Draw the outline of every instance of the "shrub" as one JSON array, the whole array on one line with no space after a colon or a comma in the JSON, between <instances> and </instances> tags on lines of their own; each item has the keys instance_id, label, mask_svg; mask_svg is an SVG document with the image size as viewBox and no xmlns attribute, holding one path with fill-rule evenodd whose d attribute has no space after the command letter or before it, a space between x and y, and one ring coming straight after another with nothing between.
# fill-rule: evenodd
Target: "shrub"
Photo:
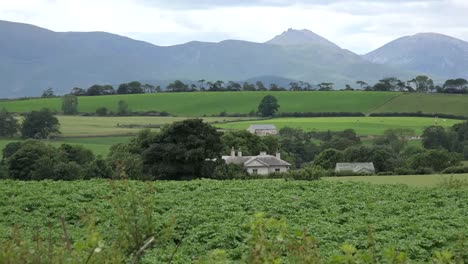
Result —
<instances>
[{"instance_id":1,"label":"shrub","mask_svg":"<svg viewBox=\"0 0 468 264\"><path fill-rule=\"evenodd\" d=\"M442 171L443 174L455 174L468 173L468 166L452 166L447 168Z\"/></svg>"},{"instance_id":2,"label":"shrub","mask_svg":"<svg viewBox=\"0 0 468 264\"><path fill-rule=\"evenodd\" d=\"M361 117L365 116L365 114L361 112L283 112L278 114L279 117Z\"/></svg>"},{"instance_id":3,"label":"shrub","mask_svg":"<svg viewBox=\"0 0 468 264\"><path fill-rule=\"evenodd\" d=\"M96 109L96 114L99 116L107 116L108 114L108 109L105 107L101 107Z\"/></svg>"}]
</instances>

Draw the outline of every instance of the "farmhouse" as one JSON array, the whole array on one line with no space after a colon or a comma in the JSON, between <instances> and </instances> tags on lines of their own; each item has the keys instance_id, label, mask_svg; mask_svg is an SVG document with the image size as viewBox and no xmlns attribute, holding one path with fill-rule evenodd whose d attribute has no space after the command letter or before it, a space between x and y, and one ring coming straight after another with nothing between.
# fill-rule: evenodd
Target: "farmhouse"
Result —
<instances>
[{"instance_id":1,"label":"farmhouse","mask_svg":"<svg viewBox=\"0 0 468 264\"><path fill-rule=\"evenodd\" d=\"M278 134L278 132L275 126L271 124L263 124L261 125L252 125L246 130L249 131L251 133L259 136L274 135Z\"/></svg>"},{"instance_id":2,"label":"farmhouse","mask_svg":"<svg viewBox=\"0 0 468 264\"><path fill-rule=\"evenodd\" d=\"M222 159L228 164L233 164L242 165L246 169L249 174L256 174L265 175L276 172L285 172L289 171L291 164L288 163L281 159L281 156L279 152L276 152L275 156L269 155L265 152L260 152L260 154L256 156L243 156L241 151L239 149L237 156L233 147L229 156L222 156Z\"/></svg>"},{"instance_id":3,"label":"farmhouse","mask_svg":"<svg viewBox=\"0 0 468 264\"><path fill-rule=\"evenodd\" d=\"M335 168L335 172L350 172L355 173L370 174L374 174L375 172L375 168L372 162L367 162L365 163L337 163Z\"/></svg>"}]
</instances>

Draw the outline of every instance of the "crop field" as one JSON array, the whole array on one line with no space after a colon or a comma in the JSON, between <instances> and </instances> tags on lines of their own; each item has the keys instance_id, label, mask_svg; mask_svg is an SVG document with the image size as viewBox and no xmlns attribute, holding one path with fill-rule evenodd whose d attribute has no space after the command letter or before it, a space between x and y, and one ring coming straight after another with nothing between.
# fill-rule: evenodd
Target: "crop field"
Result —
<instances>
[{"instance_id":1,"label":"crop field","mask_svg":"<svg viewBox=\"0 0 468 264\"><path fill-rule=\"evenodd\" d=\"M79 112L95 112L97 108L102 107L115 111L119 100L123 100L127 102L131 111L166 111L174 115L185 116L198 116L218 114L224 111L228 113L241 113L246 114L252 111L256 111L261 100L265 95L272 94L277 98L281 107L279 112L369 112L383 104L399 94L394 92L351 92L337 91L335 92L214 92L192 93L171 93L103 96L89 97L79 97L78 104ZM0 108L4 107L11 112L28 112L46 107L57 111L61 111L61 99L56 97L51 99L39 99L8 101L0 101Z\"/></svg>"},{"instance_id":2,"label":"crop field","mask_svg":"<svg viewBox=\"0 0 468 264\"><path fill-rule=\"evenodd\" d=\"M405 128L414 130L417 135L421 135L423 128L433 125L440 125L445 127L449 127L457 123L462 121L447 119L421 118L419 117L321 117L319 118L281 118L265 120L249 121L236 122L216 125L217 126L224 129L243 130L248 128L251 124L274 124L278 129L285 127L299 128L308 131L342 131L346 129L352 128L360 135L382 135L385 130L392 128Z\"/></svg>"},{"instance_id":3,"label":"crop field","mask_svg":"<svg viewBox=\"0 0 468 264\"><path fill-rule=\"evenodd\" d=\"M320 181L314 182L273 180L225 181L198 180L187 182L127 182L152 201L155 227L168 219L175 219L176 225L173 242L157 245L146 254L143 263L154 263L167 262L176 246L175 241L183 240L172 263L191 263L194 258L207 255L211 250L224 249L230 258L239 260L246 247L245 241L249 232L248 224L253 220L256 213L263 212L266 217L284 218L291 227L306 231L316 238L320 254L326 257L338 253L340 246L347 242L363 249L367 246L368 225L372 226L377 247L382 249L393 246L408 253L410 259L416 262L428 262L434 251L449 248L454 248L460 236L468 234L468 192L461 190L434 188L417 188L400 185L373 185L362 183L347 183ZM37 229L39 233L48 236L50 223L51 236L58 242L62 240L63 234L59 219L64 218L71 241L79 241L87 232L82 220L92 218L97 220L97 229L109 242L116 234L115 219L111 201L114 197L122 197L128 191L128 187L111 187L120 183L101 180L63 182L44 181L38 182L0 181L0 238L7 239L14 225L19 224L23 238L31 238Z\"/></svg>"},{"instance_id":4,"label":"crop field","mask_svg":"<svg viewBox=\"0 0 468 264\"><path fill-rule=\"evenodd\" d=\"M323 179L327 181L340 182L361 182L377 184L402 184L410 186L419 187L433 187L437 186L441 184L445 181L453 179L464 181L468 184L468 174L459 174L449 175L409 175L387 176L358 176L336 177L328 177Z\"/></svg>"},{"instance_id":5,"label":"crop field","mask_svg":"<svg viewBox=\"0 0 468 264\"><path fill-rule=\"evenodd\" d=\"M424 113L437 113L457 115L468 116L468 95L442 94L431 94L407 93L393 98L386 103L375 109L373 112L416 112L420 111Z\"/></svg>"}]
</instances>

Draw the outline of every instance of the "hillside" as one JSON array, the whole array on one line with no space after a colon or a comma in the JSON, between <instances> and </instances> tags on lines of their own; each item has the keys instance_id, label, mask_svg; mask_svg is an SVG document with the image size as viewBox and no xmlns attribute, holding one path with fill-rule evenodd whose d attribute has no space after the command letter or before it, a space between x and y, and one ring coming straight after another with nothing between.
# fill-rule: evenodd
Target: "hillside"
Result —
<instances>
[{"instance_id":1,"label":"hillside","mask_svg":"<svg viewBox=\"0 0 468 264\"><path fill-rule=\"evenodd\" d=\"M182 116L193 116L216 115L224 111L230 114L240 113L247 114L252 111L256 112L260 101L265 95L272 94L277 98L281 107L279 112L369 112L400 94L391 92L346 92L342 91L330 92L316 92L220 92L186 93L171 93L103 96L89 97L79 97L77 109L81 112L95 112L98 107L106 107L111 110L116 111L118 101L123 100L127 102L131 111L166 111L172 114ZM61 107L61 99L56 97L51 99L40 99L9 101L0 101L0 108L4 107L8 110L14 112L27 112L45 107L60 111Z\"/></svg>"},{"instance_id":2,"label":"hillside","mask_svg":"<svg viewBox=\"0 0 468 264\"><path fill-rule=\"evenodd\" d=\"M0 78L2 82L0 89L0 97L9 97L36 96L50 86L58 93L67 93L74 87L88 87L93 84L116 84L136 80L158 84L158 80L172 80L176 79L191 80L254 80L263 76L272 76L289 79L307 81L313 84L324 82L333 82L341 89L346 83L353 84L358 80L373 82L383 77L394 76L406 79L415 75L400 70L396 70L387 66L374 64L349 51L343 49L309 31L288 30L268 43L258 43L236 40L228 40L217 43L195 42L172 46L163 47L104 32L56 32L30 25L4 21L0 21ZM302 45L288 45L292 43Z\"/></svg>"},{"instance_id":3,"label":"hillside","mask_svg":"<svg viewBox=\"0 0 468 264\"><path fill-rule=\"evenodd\" d=\"M468 78L468 46L468 42L444 35L432 33L423 33L415 35L403 37L393 41L374 51L362 56L369 61L375 63L389 65L403 69L420 72L436 77L447 78L459 78L461 77Z\"/></svg>"},{"instance_id":4,"label":"hillside","mask_svg":"<svg viewBox=\"0 0 468 264\"><path fill-rule=\"evenodd\" d=\"M79 97L79 112L94 113L98 107L105 107L112 111L116 111L118 101L123 100L127 102L131 110L136 112L151 111L166 111L174 115L183 116L193 116L216 115L224 111L229 114L247 114L252 111L257 111L258 104L265 95L272 94L278 99L280 106L280 112L361 112L365 113L380 112L420 112L433 114L438 113L468 116L468 96L443 94L425 94L389 92L348 92L344 91L326 92L313 91L315 92L214 92L192 93L170 93L104 96L88 97ZM61 99L57 98L47 99L13 100L0 101L0 108L4 107L9 111L22 113L47 107L57 111L61 110Z\"/></svg>"}]
</instances>

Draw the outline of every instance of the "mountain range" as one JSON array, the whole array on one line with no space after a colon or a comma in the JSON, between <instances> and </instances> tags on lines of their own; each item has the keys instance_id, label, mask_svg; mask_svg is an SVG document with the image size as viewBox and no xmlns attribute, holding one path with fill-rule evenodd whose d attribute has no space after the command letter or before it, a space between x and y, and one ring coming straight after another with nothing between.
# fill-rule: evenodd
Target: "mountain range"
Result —
<instances>
[{"instance_id":1,"label":"mountain range","mask_svg":"<svg viewBox=\"0 0 468 264\"><path fill-rule=\"evenodd\" d=\"M290 81L299 80L317 84L323 82L334 82L337 89L347 84L353 85L358 79L372 83L384 77L394 76L406 80L421 72L439 78L468 77L468 71L462 72L468 65L468 43L446 36L434 34L421 34L396 40L364 56L357 55L308 30L296 30L290 29L264 43L259 43L237 40L227 40L216 43L193 41L185 44L163 47L117 35L104 32L55 32L28 24L0 21L0 79L2 83L0 90L0 97L38 96L45 89L51 87L58 93L66 93L74 87L86 88L94 84L115 84L137 80L153 84L159 84L178 79L195 81L201 79L210 80L263 81L267 84L278 81L280 85L285 85Z\"/></svg>"}]
</instances>

